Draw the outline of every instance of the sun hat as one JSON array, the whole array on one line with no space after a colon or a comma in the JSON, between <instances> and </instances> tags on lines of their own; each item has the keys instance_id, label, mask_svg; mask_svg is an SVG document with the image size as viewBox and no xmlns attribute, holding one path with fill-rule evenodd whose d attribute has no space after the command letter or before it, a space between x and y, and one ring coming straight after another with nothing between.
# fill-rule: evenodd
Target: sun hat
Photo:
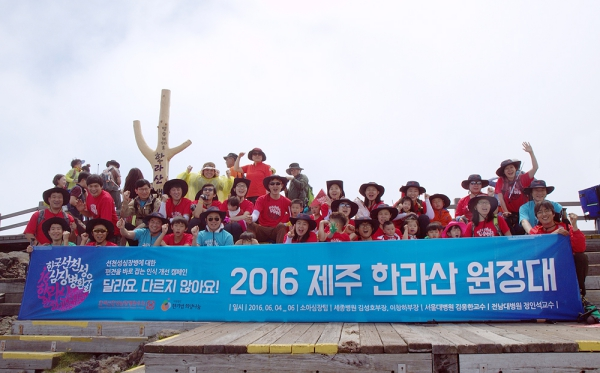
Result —
<instances>
[{"instance_id":1,"label":"sun hat","mask_svg":"<svg viewBox=\"0 0 600 373\"><path fill-rule=\"evenodd\" d=\"M461 232L461 237L465 237L467 225L464 222L460 221L461 222L455 221L451 221L444 229L442 233L442 238L449 238L447 234L447 233L452 227L457 226L460 228Z\"/></svg>"},{"instance_id":2,"label":"sun hat","mask_svg":"<svg viewBox=\"0 0 600 373\"><path fill-rule=\"evenodd\" d=\"M54 187L43 192L43 201L47 204L49 205L49 199L53 193L60 193L63 197L63 201L62 205L64 206L68 204L69 202L70 196L69 192L65 189L62 188Z\"/></svg>"},{"instance_id":3,"label":"sun hat","mask_svg":"<svg viewBox=\"0 0 600 373\"><path fill-rule=\"evenodd\" d=\"M370 215L372 219L377 220L378 213L383 210L388 210L391 214L390 220L394 220L398 215L399 213L397 209L391 206L384 204L382 204L376 208L371 211Z\"/></svg>"},{"instance_id":4,"label":"sun hat","mask_svg":"<svg viewBox=\"0 0 600 373\"><path fill-rule=\"evenodd\" d=\"M286 168L286 173L289 175L291 175L291 170L294 169L299 169L300 171L305 170L299 166L299 163L291 163L287 169Z\"/></svg>"},{"instance_id":5,"label":"sun hat","mask_svg":"<svg viewBox=\"0 0 600 373\"><path fill-rule=\"evenodd\" d=\"M371 225L372 229L371 235L372 235L376 232L379 227L379 222L376 220L369 217L366 217L362 216L364 217L359 217L355 219L354 218L355 227L357 231L362 223L367 223Z\"/></svg>"},{"instance_id":6,"label":"sun hat","mask_svg":"<svg viewBox=\"0 0 600 373\"><path fill-rule=\"evenodd\" d=\"M399 191L405 194L409 187L415 187L419 189L419 194L422 194L426 192L426 190L425 188L420 186L419 182L415 181L408 181L405 186L400 187Z\"/></svg>"},{"instance_id":7,"label":"sun hat","mask_svg":"<svg viewBox=\"0 0 600 373\"><path fill-rule=\"evenodd\" d=\"M120 168L120 164L115 160L110 160L106 162L106 167L109 167L111 165L115 166L116 168ZM82 162L83 164L83 161Z\"/></svg>"},{"instance_id":8,"label":"sun hat","mask_svg":"<svg viewBox=\"0 0 600 373\"><path fill-rule=\"evenodd\" d=\"M201 170L201 172L205 170L216 170L216 167L214 162L205 162Z\"/></svg>"},{"instance_id":9,"label":"sun hat","mask_svg":"<svg viewBox=\"0 0 600 373\"><path fill-rule=\"evenodd\" d=\"M308 222L309 226L309 231L313 231L316 227L317 225L316 221L311 218L309 214L299 213L296 218L294 218L290 217L289 219L292 225L296 225L297 220L303 220Z\"/></svg>"},{"instance_id":10,"label":"sun hat","mask_svg":"<svg viewBox=\"0 0 600 373\"><path fill-rule=\"evenodd\" d=\"M252 154L256 152L258 152L261 154L262 158L262 162L266 161L266 156L262 149L258 148L253 148L248 154L248 159L252 161Z\"/></svg>"},{"instance_id":11,"label":"sun hat","mask_svg":"<svg viewBox=\"0 0 600 373\"><path fill-rule=\"evenodd\" d=\"M489 186L489 181L487 180L483 180L479 174L472 174L466 179L468 180L462 180L461 185L464 189L469 190L470 183L473 181L481 181L481 184L482 188Z\"/></svg>"},{"instance_id":12,"label":"sun hat","mask_svg":"<svg viewBox=\"0 0 600 373\"><path fill-rule=\"evenodd\" d=\"M234 158L232 159L237 160L238 156L238 155L234 153L230 153L222 158L225 160L228 158Z\"/></svg>"},{"instance_id":13,"label":"sun hat","mask_svg":"<svg viewBox=\"0 0 600 373\"><path fill-rule=\"evenodd\" d=\"M281 186L284 187L286 186L288 181L285 177L277 175L272 175L263 179L263 185L265 188L265 189L269 190L269 184L271 181L276 179L281 181L283 185Z\"/></svg>"},{"instance_id":14,"label":"sun hat","mask_svg":"<svg viewBox=\"0 0 600 373\"><path fill-rule=\"evenodd\" d=\"M148 228L149 222L152 218L157 218L161 220L162 224L169 224L170 222L170 220L164 217L161 213L157 212L154 212L149 215L148 215L143 218L143 221Z\"/></svg>"},{"instance_id":15,"label":"sun hat","mask_svg":"<svg viewBox=\"0 0 600 373\"><path fill-rule=\"evenodd\" d=\"M484 199L489 201L491 206L491 208L490 212L492 213L497 209L498 205L498 200L494 197L489 196L486 194L481 194L471 199L470 200L468 204L469 212L470 210L473 214L474 213L476 212L475 207L479 201Z\"/></svg>"},{"instance_id":16,"label":"sun hat","mask_svg":"<svg viewBox=\"0 0 600 373\"><path fill-rule=\"evenodd\" d=\"M451 203L450 198L443 194L434 194L429 197L429 201L431 202L434 200L432 199L438 198L442 199L444 206L443 204L443 208L447 208Z\"/></svg>"},{"instance_id":17,"label":"sun hat","mask_svg":"<svg viewBox=\"0 0 600 373\"><path fill-rule=\"evenodd\" d=\"M60 217L53 217L44 221L42 224L42 230L45 236L51 241L52 239L50 238L49 231L51 227L54 224L58 224L62 226L63 231L68 231L70 232L71 230L69 225L64 218Z\"/></svg>"},{"instance_id":18,"label":"sun hat","mask_svg":"<svg viewBox=\"0 0 600 373\"><path fill-rule=\"evenodd\" d=\"M85 223L86 227L86 233L88 233L89 238L92 242L96 242L93 236L93 230L96 226L101 225L106 226L104 227L108 230L106 240L108 240L113 237L114 233L114 226L112 222L105 219L99 218L89 220Z\"/></svg>"},{"instance_id":19,"label":"sun hat","mask_svg":"<svg viewBox=\"0 0 600 373\"><path fill-rule=\"evenodd\" d=\"M350 219L355 216L358 211L358 205L354 202L346 198L341 198L341 199L333 201L331 205L331 209L333 213L339 211L339 205L343 203L346 203L350 205L350 209L351 209L350 213L348 217Z\"/></svg>"},{"instance_id":20,"label":"sun hat","mask_svg":"<svg viewBox=\"0 0 600 373\"><path fill-rule=\"evenodd\" d=\"M364 197L366 197L365 194L366 190L369 186L373 186L374 187L378 190L379 194L378 196L380 197L384 194L385 190L385 188L381 185L380 185L375 182L367 182L369 183L362 184L359 189L359 193Z\"/></svg>"},{"instance_id":21,"label":"sun hat","mask_svg":"<svg viewBox=\"0 0 600 373\"><path fill-rule=\"evenodd\" d=\"M555 188L554 186L547 186L545 181L544 180L540 180L534 179L531 183L529 187L525 188L524 189L524 193L527 194L531 194L534 188L544 188L546 189L546 193L549 194L553 192Z\"/></svg>"},{"instance_id":22,"label":"sun hat","mask_svg":"<svg viewBox=\"0 0 600 373\"><path fill-rule=\"evenodd\" d=\"M221 211L218 207L212 206L207 209L207 210L200 214L200 215L199 219L203 222L206 220L207 216L211 213L218 213L220 217L220 218L222 222L224 218L225 220L226 213L225 211Z\"/></svg>"},{"instance_id":23,"label":"sun hat","mask_svg":"<svg viewBox=\"0 0 600 373\"><path fill-rule=\"evenodd\" d=\"M163 188L163 192L171 197L170 192L173 187L180 187L182 190L182 197L183 197L187 194L188 190L188 185L186 181L181 179L171 179L165 183Z\"/></svg>"},{"instance_id":24,"label":"sun hat","mask_svg":"<svg viewBox=\"0 0 600 373\"><path fill-rule=\"evenodd\" d=\"M327 189L326 193L329 198L331 198L331 196L329 194L329 190L332 185L338 185L341 191L341 197L344 197L345 195L344 189L343 186L343 181L341 180L329 180L327 181L326 182Z\"/></svg>"},{"instance_id":25,"label":"sun hat","mask_svg":"<svg viewBox=\"0 0 600 373\"><path fill-rule=\"evenodd\" d=\"M519 170L521 165L521 161L517 159L508 159L501 162L501 166L496 170L496 174L500 177L504 177L504 169L511 164L514 165L517 170Z\"/></svg>"},{"instance_id":26,"label":"sun hat","mask_svg":"<svg viewBox=\"0 0 600 373\"><path fill-rule=\"evenodd\" d=\"M246 185L247 189L249 189L249 186L251 182L251 180L244 178L234 178L234 181L231 188L230 195L234 196L236 195L235 190L236 186L240 183L242 183Z\"/></svg>"}]
</instances>

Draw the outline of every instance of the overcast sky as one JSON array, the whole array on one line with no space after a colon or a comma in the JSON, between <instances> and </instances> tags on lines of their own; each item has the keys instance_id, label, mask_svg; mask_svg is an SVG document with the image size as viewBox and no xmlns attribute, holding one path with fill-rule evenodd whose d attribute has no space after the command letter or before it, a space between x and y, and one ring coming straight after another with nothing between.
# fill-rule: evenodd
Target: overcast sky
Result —
<instances>
[{"instance_id":1,"label":"overcast sky","mask_svg":"<svg viewBox=\"0 0 600 373\"><path fill-rule=\"evenodd\" d=\"M348 198L357 197L359 184L374 181L385 186L384 202L391 203L399 198L398 188L410 180L417 180L432 193L446 193L451 199L467 195L459 183L473 173L492 178L502 159L521 158L527 171L532 163L521 147L522 141L530 141L541 166L536 176L557 187L551 198L556 201L577 201L578 191L600 183L600 125L600 1L465 1L461 2L239 1L0 1L0 118L2 125L0 153L5 180L0 186L0 213L5 214L35 206L57 173L67 173L72 158L82 158L101 170L108 159L118 159L123 174L138 166L149 179L152 169L135 144L132 121L140 120L147 143L155 149L161 89L171 89L170 144L172 148L189 138L193 145L172 159L170 177L185 170L188 164L199 170L204 162L213 161L224 172L224 155L262 147L269 163L282 175L290 163L299 161L316 192L330 179L343 179Z\"/></svg>"}]
</instances>

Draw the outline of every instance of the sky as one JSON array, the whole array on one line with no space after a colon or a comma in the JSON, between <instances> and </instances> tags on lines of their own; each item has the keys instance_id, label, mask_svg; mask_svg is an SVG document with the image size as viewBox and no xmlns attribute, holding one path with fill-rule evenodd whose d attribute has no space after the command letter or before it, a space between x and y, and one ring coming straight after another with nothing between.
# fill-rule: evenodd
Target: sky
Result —
<instances>
[{"instance_id":1,"label":"sky","mask_svg":"<svg viewBox=\"0 0 600 373\"><path fill-rule=\"evenodd\" d=\"M189 138L193 144L170 161L171 179L191 165L196 172L209 160L225 171L224 155L262 147L270 164L282 175L291 162L299 162L316 193L329 179L343 179L347 197L357 197L359 185L373 180L387 188L382 199L391 204L399 198L399 187L415 179L431 193L444 193L452 199L466 195L459 183L475 172L491 179L503 159L522 159L524 171L532 165L521 144L530 141L540 166L536 176L556 188L550 199L557 201L578 201L578 191L599 184L600 153L598 149L600 106L600 3L596 1L465 1L461 2L343 1L84 1L0 1L0 119L1 123L0 154L5 182L0 185L0 211L3 215L36 206L55 174L68 172L72 158L81 158L101 171L110 158L120 162L123 175L136 166L150 179L152 169L135 144L132 121L139 120L148 145L155 149L161 89L171 90L170 143L173 148ZM3 226L28 219L24 217L2 221Z\"/></svg>"}]
</instances>

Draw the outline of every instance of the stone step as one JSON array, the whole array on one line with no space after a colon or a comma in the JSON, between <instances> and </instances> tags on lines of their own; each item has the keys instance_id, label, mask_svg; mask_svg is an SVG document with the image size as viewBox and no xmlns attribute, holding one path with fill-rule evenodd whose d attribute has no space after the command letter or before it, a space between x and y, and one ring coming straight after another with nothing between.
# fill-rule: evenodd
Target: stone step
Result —
<instances>
[{"instance_id":1,"label":"stone step","mask_svg":"<svg viewBox=\"0 0 600 373\"><path fill-rule=\"evenodd\" d=\"M42 370L54 368L58 363L60 358L63 354L62 352L38 352L16 351L11 351L9 352L0 352L0 370Z\"/></svg>"},{"instance_id":2,"label":"stone step","mask_svg":"<svg viewBox=\"0 0 600 373\"><path fill-rule=\"evenodd\" d=\"M16 320L12 326L12 335L58 335L81 336L116 336L145 337L154 335L163 330L172 330L185 331L194 329L207 323L205 322L157 322L143 321L131 322L109 321L67 321L41 320L37 321L25 320Z\"/></svg>"},{"instance_id":3,"label":"stone step","mask_svg":"<svg viewBox=\"0 0 600 373\"><path fill-rule=\"evenodd\" d=\"M15 316L19 314L20 307L21 303L0 303L0 316Z\"/></svg>"},{"instance_id":4,"label":"stone step","mask_svg":"<svg viewBox=\"0 0 600 373\"><path fill-rule=\"evenodd\" d=\"M112 337L54 336L40 335L36 336L28 335L5 335L0 337L0 351L26 351L59 352L102 353L128 353L134 351L140 344L147 342L147 337Z\"/></svg>"},{"instance_id":5,"label":"stone step","mask_svg":"<svg viewBox=\"0 0 600 373\"><path fill-rule=\"evenodd\" d=\"M23 293L24 289L25 281L25 279L0 279L0 293Z\"/></svg>"}]
</instances>

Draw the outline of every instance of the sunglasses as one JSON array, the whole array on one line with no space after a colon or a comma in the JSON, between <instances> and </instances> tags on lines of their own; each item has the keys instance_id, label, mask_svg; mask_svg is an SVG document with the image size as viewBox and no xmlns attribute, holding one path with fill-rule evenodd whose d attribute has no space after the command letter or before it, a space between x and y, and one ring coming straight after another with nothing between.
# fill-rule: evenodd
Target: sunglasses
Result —
<instances>
[{"instance_id":1,"label":"sunglasses","mask_svg":"<svg viewBox=\"0 0 600 373\"><path fill-rule=\"evenodd\" d=\"M472 181L471 180L470 185L482 185L482 182L480 181Z\"/></svg>"},{"instance_id":2,"label":"sunglasses","mask_svg":"<svg viewBox=\"0 0 600 373\"><path fill-rule=\"evenodd\" d=\"M107 230L99 229L95 229L91 232L96 233L107 233Z\"/></svg>"},{"instance_id":3,"label":"sunglasses","mask_svg":"<svg viewBox=\"0 0 600 373\"><path fill-rule=\"evenodd\" d=\"M211 222L214 221L220 221L220 217L209 217L208 219L207 217L207 221Z\"/></svg>"},{"instance_id":4,"label":"sunglasses","mask_svg":"<svg viewBox=\"0 0 600 373\"><path fill-rule=\"evenodd\" d=\"M279 186L283 184L280 182L270 182L269 185L272 186Z\"/></svg>"},{"instance_id":5,"label":"sunglasses","mask_svg":"<svg viewBox=\"0 0 600 373\"><path fill-rule=\"evenodd\" d=\"M254 152L252 153L250 154L252 155L263 155L259 152Z\"/></svg>"},{"instance_id":6,"label":"sunglasses","mask_svg":"<svg viewBox=\"0 0 600 373\"><path fill-rule=\"evenodd\" d=\"M351 207L351 205L347 203L341 203L340 202L339 207Z\"/></svg>"}]
</instances>

